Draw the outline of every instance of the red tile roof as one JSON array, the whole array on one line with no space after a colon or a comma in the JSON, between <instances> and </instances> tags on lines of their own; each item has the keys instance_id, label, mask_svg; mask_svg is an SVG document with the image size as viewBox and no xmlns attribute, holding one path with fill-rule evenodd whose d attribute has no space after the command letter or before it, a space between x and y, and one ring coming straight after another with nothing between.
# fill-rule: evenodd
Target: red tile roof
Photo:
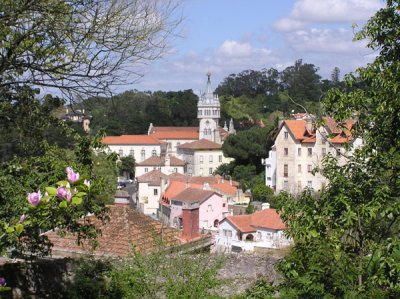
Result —
<instances>
[{"instance_id":1,"label":"red tile roof","mask_svg":"<svg viewBox=\"0 0 400 299\"><path fill-rule=\"evenodd\" d=\"M225 182L221 182L214 184L210 184L210 187L215 190L218 190L220 193L232 196L235 196L237 193L237 187L232 184L232 186L229 181L223 181Z\"/></svg>"},{"instance_id":2,"label":"red tile roof","mask_svg":"<svg viewBox=\"0 0 400 299\"><path fill-rule=\"evenodd\" d=\"M165 156L160 157L158 156L153 156L139 163L137 163L137 166L165 166ZM186 162L182 160L177 158L174 156L170 156L170 165L173 166L185 166Z\"/></svg>"},{"instance_id":3,"label":"red tile roof","mask_svg":"<svg viewBox=\"0 0 400 299\"><path fill-rule=\"evenodd\" d=\"M328 130L328 133L334 135L329 139L333 143L346 143L352 139L351 129L354 122L351 120L347 120L345 123L345 129L341 128L335 121L332 117L324 117L325 125ZM315 143L316 139L314 125L310 133L306 129L306 120L302 119L298 119L294 120L285 120L284 123L295 139L303 143Z\"/></svg>"},{"instance_id":4,"label":"red tile roof","mask_svg":"<svg viewBox=\"0 0 400 299\"><path fill-rule=\"evenodd\" d=\"M240 215L236 216L228 216L223 220L221 221L227 220L232 224L240 231L243 233L254 232L256 231L256 229L250 225L251 221L251 215Z\"/></svg>"},{"instance_id":5,"label":"red tile roof","mask_svg":"<svg viewBox=\"0 0 400 299\"><path fill-rule=\"evenodd\" d=\"M110 206L109 222L104 223L93 216L90 216L86 219L97 228L101 230L101 234L97 237L98 246L93 250L88 241L84 241L81 246L76 244L76 236L68 233L63 238L53 231L45 233L54 245L53 250L53 254L60 255L86 254L91 253L98 256L103 256L124 257L135 252L146 253L159 250L161 241L166 247L181 245L180 241L181 233L175 229L163 227L162 224L141 213L127 207L121 206Z\"/></svg>"},{"instance_id":6,"label":"red tile roof","mask_svg":"<svg viewBox=\"0 0 400 299\"><path fill-rule=\"evenodd\" d=\"M102 141L104 144L111 145L125 145L144 144L157 145L162 144L164 143L157 139L152 136L144 135L123 135L119 136L108 136L104 137Z\"/></svg>"},{"instance_id":7,"label":"red tile roof","mask_svg":"<svg viewBox=\"0 0 400 299\"><path fill-rule=\"evenodd\" d=\"M256 212L253 214L249 215L227 216L226 219L232 224L240 231L244 233L247 232L255 232L257 228L265 228L270 229L281 230L286 229L286 227L279 215L275 209L266 209L261 211Z\"/></svg>"},{"instance_id":8,"label":"red tile roof","mask_svg":"<svg viewBox=\"0 0 400 299\"><path fill-rule=\"evenodd\" d=\"M198 127L153 127L153 128L149 135L161 140L168 139L193 139L195 140L199 138L199 131Z\"/></svg>"},{"instance_id":9,"label":"red tile roof","mask_svg":"<svg viewBox=\"0 0 400 299\"><path fill-rule=\"evenodd\" d=\"M212 196L212 195L217 194L215 191L199 189L191 187L187 188L181 192L171 198L171 200L174 200L188 203L192 203L197 202L200 204Z\"/></svg>"},{"instance_id":10,"label":"red tile roof","mask_svg":"<svg viewBox=\"0 0 400 299\"><path fill-rule=\"evenodd\" d=\"M169 185L166 189L162 197L165 200L170 200L178 194L190 187L193 188L202 189L203 187L203 185L201 184L197 184L189 183L178 181L171 181Z\"/></svg>"},{"instance_id":11,"label":"red tile roof","mask_svg":"<svg viewBox=\"0 0 400 299\"><path fill-rule=\"evenodd\" d=\"M168 176L160 171L158 170L153 170L149 172L144 174L137 178L137 181L140 183L148 183L159 186L161 181L161 178L168 178Z\"/></svg>"},{"instance_id":12,"label":"red tile roof","mask_svg":"<svg viewBox=\"0 0 400 299\"><path fill-rule=\"evenodd\" d=\"M222 145L211 141L206 139L202 139L192 142L183 144L178 146L179 149L187 149L200 150L217 149L221 149Z\"/></svg>"}]
</instances>

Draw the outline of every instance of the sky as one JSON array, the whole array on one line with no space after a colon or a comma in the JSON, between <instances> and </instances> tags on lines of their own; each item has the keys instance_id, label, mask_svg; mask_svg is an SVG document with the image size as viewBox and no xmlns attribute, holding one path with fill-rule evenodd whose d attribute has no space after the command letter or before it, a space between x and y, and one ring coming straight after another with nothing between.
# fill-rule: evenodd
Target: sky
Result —
<instances>
[{"instance_id":1,"label":"sky","mask_svg":"<svg viewBox=\"0 0 400 299\"><path fill-rule=\"evenodd\" d=\"M354 33L380 8L384 6L384 1L380 0L185 0L180 8L183 18L179 28L179 36L170 40L169 49L160 60L151 63L145 67L143 78L137 83L124 87L125 90L132 89L143 91L173 91L191 89L198 94L205 89L207 71L211 72L212 87L216 88L228 75L250 69L259 70L273 67L280 71L293 64L298 59L302 59L304 63L311 63L319 68L318 74L323 78L329 78L334 67L339 67L342 75L355 71L356 67L364 66L373 60L376 55L372 50L366 48L367 41L353 41ZM352 28L355 23L358 27Z\"/></svg>"}]
</instances>

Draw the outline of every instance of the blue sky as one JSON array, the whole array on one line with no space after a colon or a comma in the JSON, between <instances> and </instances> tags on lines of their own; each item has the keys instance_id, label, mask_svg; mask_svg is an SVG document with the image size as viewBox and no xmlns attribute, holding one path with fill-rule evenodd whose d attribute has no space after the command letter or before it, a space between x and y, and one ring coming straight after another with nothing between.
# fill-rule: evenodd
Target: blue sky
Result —
<instances>
[{"instance_id":1,"label":"blue sky","mask_svg":"<svg viewBox=\"0 0 400 299\"><path fill-rule=\"evenodd\" d=\"M323 78L329 78L332 69L336 66L340 67L342 75L351 71L372 61L376 54L365 48L366 41L353 42L354 30L351 24L358 24L360 28L385 2L380 0L229 0L188 0L183 2L180 9L184 18L179 28L181 36L170 40L170 49L162 59L151 63L145 68L144 77L136 84L127 86L123 89L152 90L177 90L192 89L197 93L205 87L207 70L211 70L213 88L217 87L220 82L231 73L238 73L247 69L259 70L272 67L282 70L300 58L306 63L312 63L320 68L319 73Z\"/></svg>"}]
</instances>

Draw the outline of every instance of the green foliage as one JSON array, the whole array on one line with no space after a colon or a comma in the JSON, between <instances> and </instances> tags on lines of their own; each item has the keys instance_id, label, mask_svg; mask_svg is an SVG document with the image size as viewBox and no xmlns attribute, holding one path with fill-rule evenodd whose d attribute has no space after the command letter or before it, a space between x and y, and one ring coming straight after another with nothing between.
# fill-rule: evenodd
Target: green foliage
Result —
<instances>
[{"instance_id":1,"label":"green foliage","mask_svg":"<svg viewBox=\"0 0 400 299\"><path fill-rule=\"evenodd\" d=\"M119 170L122 175L125 171L127 173L132 177L134 177L135 167L135 160L133 156L128 156L124 157L121 157L120 159L119 166Z\"/></svg>"},{"instance_id":2,"label":"green foliage","mask_svg":"<svg viewBox=\"0 0 400 299\"><path fill-rule=\"evenodd\" d=\"M91 127L96 131L100 128L105 128L108 135L134 134L147 134L148 128L150 123L160 126L198 126L197 113L197 97L192 90L186 90L175 92L163 92L159 91L154 93L148 92L127 91L118 95L108 98L93 97L86 100L82 103L86 110L90 110L93 117Z\"/></svg>"},{"instance_id":3,"label":"green foliage","mask_svg":"<svg viewBox=\"0 0 400 299\"><path fill-rule=\"evenodd\" d=\"M273 284L265 279L265 278L262 277L257 279L253 286L247 289L246 288L245 294L237 297L237 299L243 298L244 299L271 299L276 298L275 296L276 288Z\"/></svg>"},{"instance_id":4,"label":"green foliage","mask_svg":"<svg viewBox=\"0 0 400 299\"><path fill-rule=\"evenodd\" d=\"M95 261L91 259L81 262L79 267L76 272L75 278L70 287L70 298L161 298L221 298L213 292L213 288L220 283L216 276L222 262L221 256L211 260L209 255L190 255L180 254L168 255L163 252L158 252L145 255L135 255L130 258L117 262L110 263L110 261Z\"/></svg>"},{"instance_id":5,"label":"green foliage","mask_svg":"<svg viewBox=\"0 0 400 299\"><path fill-rule=\"evenodd\" d=\"M273 191L270 187L265 185L265 182L263 182L256 185L252 188L252 192L253 200L264 202L269 202L269 199L273 196L274 192Z\"/></svg>"},{"instance_id":6,"label":"green foliage","mask_svg":"<svg viewBox=\"0 0 400 299\"><path fill-rule=\"evenodd\" d=\"M245 214L253 214L255 212L254 205L249 204L246 208L245 210Z\"/></svg>"}]
</instances>

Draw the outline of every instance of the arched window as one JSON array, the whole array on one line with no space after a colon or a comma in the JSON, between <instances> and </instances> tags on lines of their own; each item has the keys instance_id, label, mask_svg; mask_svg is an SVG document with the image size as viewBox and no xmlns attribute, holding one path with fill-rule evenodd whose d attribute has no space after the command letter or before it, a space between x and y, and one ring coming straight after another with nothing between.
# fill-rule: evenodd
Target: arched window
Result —
<instances>
[{"instance_id":1,"label":"arched window","mask_svg":"<svg viewBox=\"0 0 400 299\"><path fill-rule=\"evenodd\" d=\"M205 127L204 131L204 135L207 135L207 129Z\"/></svg>"},{"instance_id":2,"label":"arched window","mask_svg":"<svg viewBox=\"0 0 400 299\"><path fill-rule=\"evenodd\" d=\"M208 129L208 135L211 135L211 129Z\"/></svg>"}]
</instances>

